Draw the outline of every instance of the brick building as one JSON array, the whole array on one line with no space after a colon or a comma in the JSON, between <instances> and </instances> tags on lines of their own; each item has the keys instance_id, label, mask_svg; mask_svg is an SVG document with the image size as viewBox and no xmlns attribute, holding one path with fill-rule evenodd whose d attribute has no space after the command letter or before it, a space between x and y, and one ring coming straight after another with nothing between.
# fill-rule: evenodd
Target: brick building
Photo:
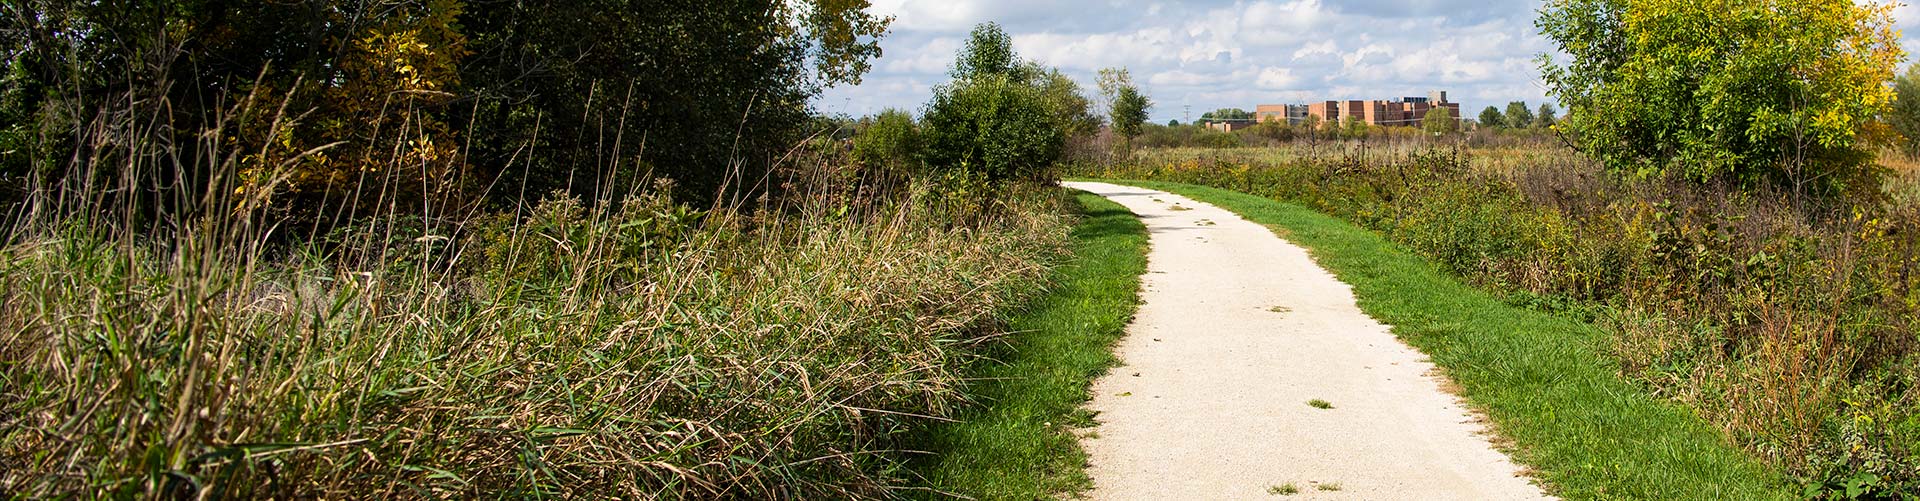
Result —
<instances>
[{"instance_id":1,"label":"brick building","mask_svg":"<svg viewBox=\"0 0 1920 501\"><path fill-rule=\"evenodd\" d=\"M1448 102L1446 91L1433 91L1426 97L1406 97L1389 100L1366 100L1322 101L1305 105L1303 118L1308 115L1316 117L1323 122L1343 122L1349 117L1356 117L1369 125L1390 126L1414 126L1420 124L1430 110L1441 108L1448 109L1456 120L1461 116L1459 103ZM1288 105L1259 105L1260 110ZM1264 121L1266 115L1260 115Z\"/></svg>"}]
</instances>

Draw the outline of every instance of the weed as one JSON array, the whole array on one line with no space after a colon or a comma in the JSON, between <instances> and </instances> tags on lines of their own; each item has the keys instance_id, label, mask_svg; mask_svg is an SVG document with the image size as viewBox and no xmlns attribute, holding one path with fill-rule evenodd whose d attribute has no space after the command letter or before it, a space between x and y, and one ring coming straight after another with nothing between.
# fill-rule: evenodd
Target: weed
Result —
<instances>
[{"instance_id":1,"label":"weed","mask_svg":"<svg viewBox=\"0 0 1920 501\"><path fill-rule=\"evenodd\" d=\"M1267 493L1271 495L1291 495L1296 494L1300 491L1294 483L1289 482L1283 484L1271 486L1267 489Z\"/></svg>"},{"instance_id":2,"label":"weed","mask_svg":"<svg viewBox=\"0 0 1920 501\"><path fill-rule=\"evenodd\" d=\"M1325 400L1316 398L1308 401L1306 405L1319 409L1332 409L1333 405L1329 402Z\"/></svg>"}]
</instances>

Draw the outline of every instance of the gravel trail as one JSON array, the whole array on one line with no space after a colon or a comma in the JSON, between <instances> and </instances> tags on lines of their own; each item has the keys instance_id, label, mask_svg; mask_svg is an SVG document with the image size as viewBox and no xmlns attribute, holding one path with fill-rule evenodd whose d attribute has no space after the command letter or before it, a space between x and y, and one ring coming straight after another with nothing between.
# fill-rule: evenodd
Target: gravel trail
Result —
<instances>
[{"instance_id":1,"label":"gravel trail","mask_svg":"<svg viewBox=\"0 0 1920 501\"><path fill-rule=\"evenodd\" d=\"M1111 198L1140 216L1151 234L1148 273L1142 280L1142 305L1116 351L1123 364L1096 383L1091 408L1099 425L1084 431L1095 488L1086 494L1094 499L1131 500L1186 499L1343 499L1498 500L1546 498L1490 440L1481 424L1446 390L1424 355L1396 339L1387 327L1362 313L1348 287L1312 261L1306 251L1231 212L1165 192L1109 184L1072 182L1065 185ZM1281 498L1289 483L1297 492Z\"/></svg>"}]
</instances>

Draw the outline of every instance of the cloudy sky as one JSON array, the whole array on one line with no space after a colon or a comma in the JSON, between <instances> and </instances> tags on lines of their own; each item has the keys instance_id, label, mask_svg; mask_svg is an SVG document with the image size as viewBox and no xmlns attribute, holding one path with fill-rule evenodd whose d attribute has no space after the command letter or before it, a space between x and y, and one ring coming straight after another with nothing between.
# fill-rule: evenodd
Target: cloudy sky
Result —
<instances>
[{"instance_id":1,"label":"cloudy sky","mask_svg":"<svg viewBox=\"0 0 1920 501\"><path fill-rule=\"evenodd\" d=\"M947 80L945 74L973 24L995 20L1014 36L1016 52L1067 72L1091 92L1094 72L1103 67L1127 67L1155 101L1153 121L1180 120L1226 106L1251 110L1255 104L1335 99L1371 99L1426 95L1428 90L1447 90L1470 117L1483 107L1520 99L1536 105L1545 98L1534 57L1552 47L1532 26L1540 0L1290 0L1286 1L1026 0L872 0L875 13L896 16L890 35L881 42L884 53L860 86L829 89L815 104L824 111L859 116L890 107L915 110L931 96L931 87ZM1920 48L1912 35L1920 33L1920 7L1902 6L1896 15L1910 53Z\"/></svg>"}]
</instances>

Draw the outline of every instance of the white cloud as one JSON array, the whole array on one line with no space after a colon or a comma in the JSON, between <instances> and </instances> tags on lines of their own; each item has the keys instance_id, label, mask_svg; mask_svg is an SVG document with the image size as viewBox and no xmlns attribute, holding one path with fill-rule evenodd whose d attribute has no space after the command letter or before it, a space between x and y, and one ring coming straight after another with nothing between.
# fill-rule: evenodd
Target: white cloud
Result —
<instances>
[{"instance_id":1,"label":"white cloud","mask_svg":"<svg viewBox=\"0 0 1920 501\"><path fill-rule=\"evenodd\" d=\"M917 109L939 82L972 26L985 21L998 22L1014 35L1016 49L1024 56L1059 68L1091 89L1094 72L1103 67L1128 67L1158 104L1153 113L1157 122L1181 117L1183 109L1247 108L1263 103L1398 97L1445 89L1470 112L1516 100L1537 104L1545 97L1534 58L1554 47L1535 30L1532 21L1544 0L1108 0L1077 1L1017 0L873 0L873 12L897 16L891 35L881 43L887 54L859 87L831 89L815 103L822 108L859 115L889 107ZM1895 10L1896 25L1920 35L1920 6L1903 5ZM1914 38L1904 38L1903 46L1920 49Z\"/></svg>"}]
</instances>

